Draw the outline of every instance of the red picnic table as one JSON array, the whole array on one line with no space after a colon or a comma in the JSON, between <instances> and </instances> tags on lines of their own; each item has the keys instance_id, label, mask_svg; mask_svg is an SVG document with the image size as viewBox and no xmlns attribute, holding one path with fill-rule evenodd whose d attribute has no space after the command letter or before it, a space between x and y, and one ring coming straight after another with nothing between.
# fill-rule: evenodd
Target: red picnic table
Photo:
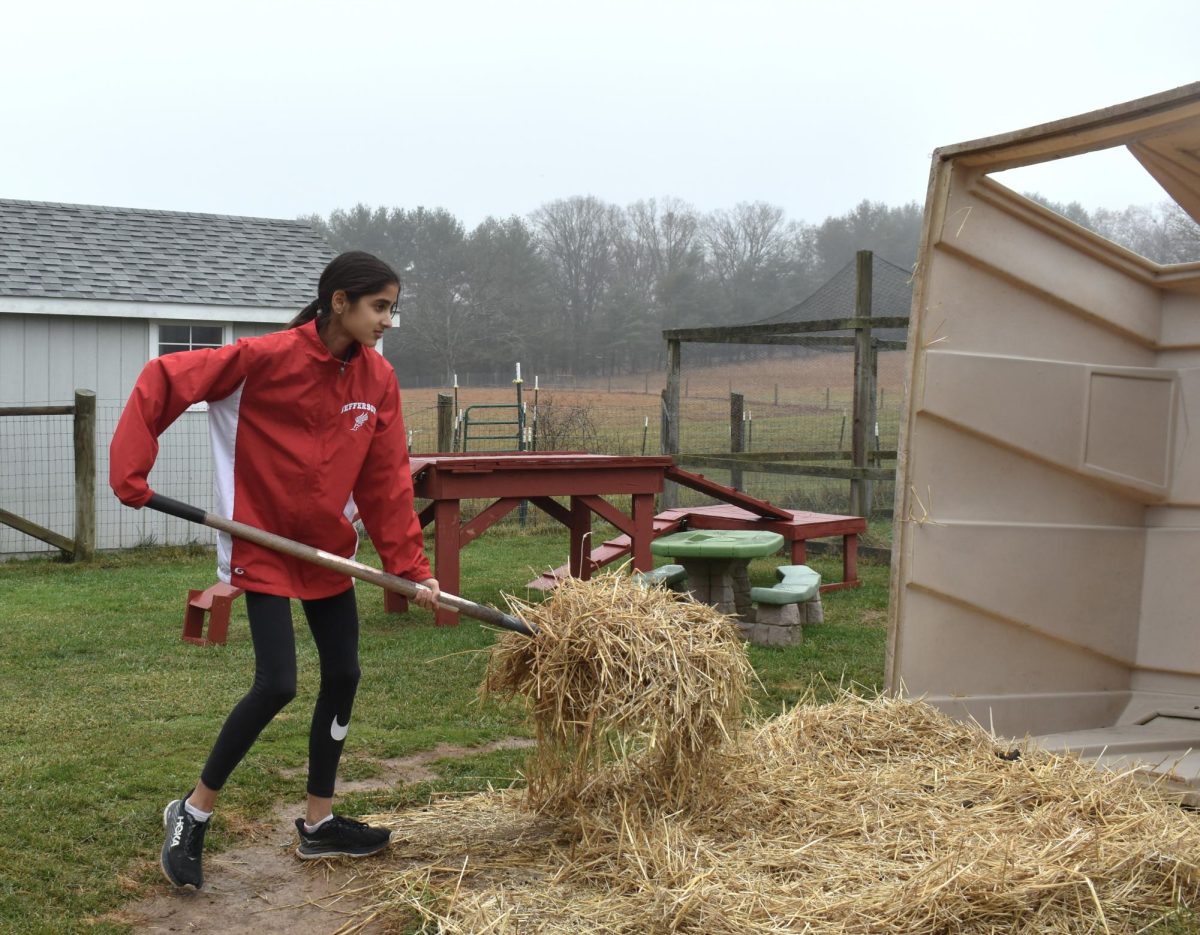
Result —
<instances>
[{"instance_id":1,"label":"red picnic table","mask_svg":"<svg viewBox=\"0 0 1200 935\"><path fill-rule=\"evenodd\" d=\"M652 539L684 528L758 530L782 533L794 564L804 564L806 554L805 540L840 535L843 539L843 580L821 586L824 591L857 586L857 536L867 528L864 518L787 510L678 468L669 456L614 456L569 452L413 455L411 461L415 496L432 501L419 513L422 528L434 523L434 570L443 588L460 594L460 550L526 500L565 526L569 532L568 563L528 583L532 589L553 588L564 575L587 579L603 565L629 555L634 570L643 571L653 568ZM667 479L731 503L708 507L681 508L654 515L654 500ZM617 528L623 535L593 548L590 540L593 513ZM466 523L462 522L462 500L494 500ZM603 498L607 495L630 496L629 514ZM450 610L437 611L439 625L454 625L458 617ZM388 593L389 609L402 609L401 598ZM565 507L551 497L569 497Z\"/></svg>"},{"instance_id":2,"label":"red picnic table","mask_svg":"<svg viewBox=\"0 0 1200 935\"><path fill-rule=\"evenodd\" d=\"M805 539L843 536L843 580L822 585L822 591L857 586L857 535L867 528L864 518L787 510L677 467L669 456L613 456L571 452L479 453L414 455L410 458L415 497L431 501L419 513L422 528L434 523L434 570L442 586L451 593L460 593L460 550L526 500L569 529L569 563L545 572L527 586L534 589L551 589L566 575L588 579L596 569L628 556L635 571L648 571L653 567L652 540L683 529L728 529L779 532L790 546L792 564L803 564L806 557ZM206 592L190 592L183 639L202 643L203 616L212 601L213 614L227 620L229 602L241 593L227 594L216 584ZM679 508L654 515L655 498L668 480L726 502L716 506ZM621 531L621 535L593 548L590 541L593 513ZM492 500L491 504L464 523L461 506L463 500ZM384 604L389 611L403 611L408 604L400 595L387 591ZM438 625L456 625L458 615L442 608L437 613ZM626 496L631 500L628 514L603 497ZM209 642L224 642L224 629L212 620ZM566 506L551 498L569 498Z\"/></svg>"},{"instance_id":3,"label":"red picnic table","mask_svg":"<svg viewBox=\"0 0 1200 935\"><path fill-rule=\"evenodd\" d=\"M586 579L594 566L589 562L592 515L596 514L628 536L633 568L646 571L654 567L650 544L654 536L655 495L661 493L666 473L674 464L668 456L613 456L578 453L470 453L460 454L414 455L411 460L415 496L433 501L419 513L422 527L434 522L434 568L440 584L451 593L460 593L460 550L526 500L569 529L569 574ZM461 522L461 503L465 500L495 500L466 523ZM605 494L631 497L631 506L628 514L604 499ZM455 625L457 614L440 608L436 616L439 625ZM551 497L569 497L565 507Z\"/></svg>"}]
</instances>

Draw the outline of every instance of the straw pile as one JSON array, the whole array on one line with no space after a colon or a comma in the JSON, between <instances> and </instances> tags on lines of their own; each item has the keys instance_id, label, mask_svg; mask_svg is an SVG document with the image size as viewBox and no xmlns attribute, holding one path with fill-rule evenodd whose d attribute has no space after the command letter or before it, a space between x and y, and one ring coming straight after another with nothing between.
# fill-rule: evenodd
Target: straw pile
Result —
<instances>
[{"instance_id":1,"label":"straw pile","mask_svg":"<svg viewBox=\"0 0 1200 935\"><path fill-rule=\"evenodd\" d=\"M586 582L571 577L560 583L551 599L538 605L510 599L511 610L540 631L536 640L508 632L493 648L483 694L522 695L528 700L538 743L526 775L530 803L543 811L572 812L588 799L602 762L616 754L639 773L637 788L674 803L691 794L697 776L706 772L708 756L730 740L731 732L740 726L751 669L735 623L712 607L662 589L637 587L625 576L609 575Z\"/></svg>"},{"instance_id":2,"label":"straw pile","mask_svg":"<svg viewBox=\"0 0 1200 935\"><path fill-rule=\"evenodd\" d=\"M640 600L609 579L574 586L558 612L555 598L536 609L525 608L543 630L535 648L502 643L489 676L491 687L528 694L543 742L560 749L539 767L573 773L570 781L542 775L540 794L514 789L433 802L424 808L370 818L394 828L391 857L364 868L372 910L343 929L347 934L369 919L423 918L430 933L704 933L708 935L795 932L866 933L1026 933L1133 932L1179 905L1200 905L1200 822L1128 777L1096 771L1088 764L1023 748L1016 758L978 726L958 724L919 702L845 695L831 705L797 707L779 717L732 729L747 669L734 666L743 682L727 690L709 682L718 670L720 638L695 643L700 676L691 672L690 643L671 633L672 651L654 645L658 628L624 614ZM694 623L695 605L665 601L655 613L681 616L676 628L722 626L706 618ZM600 734L626 742L629 755L608 760L594 755ZM615 647L627 644L658 659L641 667ZM622 610L609 620L602 613L607 600Z\"/></svg>"}]
</instances>

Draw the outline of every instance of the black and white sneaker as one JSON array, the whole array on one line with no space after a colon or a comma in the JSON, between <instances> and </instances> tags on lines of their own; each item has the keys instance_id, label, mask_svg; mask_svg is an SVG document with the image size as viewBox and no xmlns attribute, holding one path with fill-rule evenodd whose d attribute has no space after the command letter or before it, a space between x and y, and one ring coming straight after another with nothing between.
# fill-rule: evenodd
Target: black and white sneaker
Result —
<instances>
[{"instance_id":1,"label":"black and white sneaker","mask_svg":"<svg viewBox=\"0 0 1200 935\"><path fill-rule=\"evenodd\" d=\"M160 860L160 864L166 878L176 887L191 890L199 890L203 885L202 862L203 840L209 822L196 820L184 807L185 798L169 802L163 813L165 836Z\"/></svg>"},{"instance_id":2,"label":"black and white sneaker","mask_svg":"<svg viewBox=\"0 0 1200 935\"><path fill-rule=\"evenodd\" d=\"M376 853L387 847L390 840L391 830L368 825L361 822L335 815L311 833L306 831L304 819L295 819L300 841L296 854L302 859L315 859L339 856L361 857Z\"/></svg>"}]
</instances>

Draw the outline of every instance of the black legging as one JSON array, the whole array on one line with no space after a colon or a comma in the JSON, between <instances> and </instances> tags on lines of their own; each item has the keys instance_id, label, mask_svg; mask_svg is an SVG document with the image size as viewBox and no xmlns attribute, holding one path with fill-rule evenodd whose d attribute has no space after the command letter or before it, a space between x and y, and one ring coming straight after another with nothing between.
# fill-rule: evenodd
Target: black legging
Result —
<instances>
[{"instance_id":1,"label":"black legging","mask_svg":"<svg viewBox=\"0 0 1200 935\"><path fill-rule=\"evenodd\" d=\"M255 679L250 691L237 703L221 730L200 776L206 786L218 791L272 718L295 697L297 688L296 651L290 604L288 598L246 591L247 612L255 654ZM310 728L308 794L323 797L333 797L336 773L360 675L358 656L359 625L353 586L341 594L327 598L301 602L320 657L320 687Z\"/></svg>"}]
</instances>

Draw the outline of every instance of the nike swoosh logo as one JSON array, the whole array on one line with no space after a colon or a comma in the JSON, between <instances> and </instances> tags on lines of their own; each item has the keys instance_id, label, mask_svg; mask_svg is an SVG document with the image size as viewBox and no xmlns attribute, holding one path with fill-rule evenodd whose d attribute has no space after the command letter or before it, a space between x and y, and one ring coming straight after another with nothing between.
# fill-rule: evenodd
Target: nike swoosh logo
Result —
<instances>
[{"instance_id":1,"label":"nike swoosh logo","mask_svg":"<svg viewBox=\"0 0 1200 935\"><path fill-rule=\"evenodd\" d=\"M336 741L341 741L345 739L348 733L349 721L344 725L340 724L336 715L332 722L330 730L331 737Z\"/></svg>"}]
</instances>

